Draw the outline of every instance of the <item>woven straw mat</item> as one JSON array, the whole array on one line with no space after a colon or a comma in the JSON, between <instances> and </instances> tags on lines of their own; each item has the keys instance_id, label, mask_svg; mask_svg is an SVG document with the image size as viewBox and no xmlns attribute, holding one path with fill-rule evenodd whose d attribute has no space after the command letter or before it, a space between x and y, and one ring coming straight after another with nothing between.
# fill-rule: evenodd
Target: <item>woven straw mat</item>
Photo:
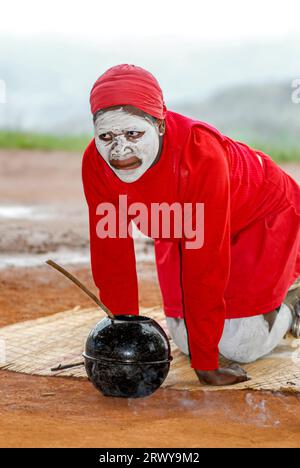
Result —
<instances>
[{"instance_id":1,"label":"woven straw mat","mask_svg":"<svg viewBox=\"0 0 300 468\"><path fill-rule=\"evenodd\" d=\"M86 338L89 332L102 317L102 313L97 309L82 309L77 308L34 320L14 324L0 329L0 346L2 350L0 357L5 355L5 362L0 363L0 369L34 375L87 378L84 366L59 371L51 372L51 368L61 364L68 364L82 361L81 355L83 351ZM277 348L269 355L255 362L243 366L251 377L250 381L229 387L218 387L202 386L190 366L189 359L170 341L173 359L168 377L162 386L170 389L194 391L201 390L213 391L227 389L243 389L266 390L289 392L300 392L300 340L287 336ZM144 308L140 309L140 315L150 316L159 322L166 331L166 325L162 309L156 308ZM229 364L221 356L221 365Z\"/></svg>"}]
</instances>

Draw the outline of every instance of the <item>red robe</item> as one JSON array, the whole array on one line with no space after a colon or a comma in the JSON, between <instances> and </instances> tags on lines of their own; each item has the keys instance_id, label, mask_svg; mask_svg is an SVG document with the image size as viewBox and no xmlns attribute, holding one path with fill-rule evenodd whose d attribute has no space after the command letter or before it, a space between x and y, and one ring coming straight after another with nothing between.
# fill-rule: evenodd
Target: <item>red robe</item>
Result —
<instances>
[{"instance_id":1,"label":"red robe","mask_svg":"<svg viewBox=\"0 0 300 468\"><path fill-rule=\"evenodd\" d=\"M93 139L84 153L82 173L84 189L89 208L92 273L103 302L114 314L138 314L138 289L133 240L129 237L100 239L95 232L100 217L96 215L97 205L103 202L111 202L118 208L119 195L128 195L128 204L141 201L149 207L152 202L204 203L204 245L197 249L186 249L184 239L155 238L155 250L158 275L163 297L165 314L171 317L184 317L187 327L191 361L191 366L196 369L211 370L218 368L218 344L222 334L225 318L239 318L268 313L281 304L290 286L300 274L300 188L297 183L275 164L269 156L222 135L211 126L168 111L166 117L166 130L160 159L139 179L132 183L122 182L98 153Z\"/></svg>"}]
</instances>

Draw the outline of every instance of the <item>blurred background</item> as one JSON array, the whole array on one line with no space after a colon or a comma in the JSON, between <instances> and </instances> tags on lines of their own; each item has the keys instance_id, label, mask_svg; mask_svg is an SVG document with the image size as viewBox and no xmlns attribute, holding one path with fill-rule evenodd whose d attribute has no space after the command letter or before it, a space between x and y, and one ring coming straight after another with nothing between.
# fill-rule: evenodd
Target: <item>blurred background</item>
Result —
<instances>
[{"instance_id":1,"label":"blurred background","mask_svg":"<svg viewBox=\"0 0 300 468\"><path fill-rule=\"evenodd\" d=\"M32 316L32 307L50 307L41 297L48 298L50 279L56 281L56 276L46 277L46 270L41 270L44 260L50 256L64 264L70 264L91 284L89 265L87 212L81 185L81 156L93 132L89 103L89 94L92 84L108 68L119 63L132 63L146 68L156 76L163 90L168 108L211 124L227 135L267 152L295 179L300 180L300 0L280 2L265 0L240 1L236 0L201 2L197 0L136 0L105 2L90 0L71 2L65 0L25 1L10 0L1 4L0 47L0 256L1 281L9 295L0 297L1 313L17 310L16 294L20 292L24 304L24 294L28 288L28 316ZM139 272L148 280L156 279L150 240L138 239L136 245ZM55 288L53 298L60 308L74 305L73 289L71 295L60 295L60 302ZM58 281L56 288L63 288L63 282ZM34 298L33 285L39 295ZM25 304L22 313L27 314Z\"/></svg>"},{"instance_id":2,"label":"blurred background","mask_svg":"<svg viewBox=\"0 0 300 468\"><path fill-rule=\"evenodd\" d=\"M170 109L211 123L230 136L241 139L271 152L277 160L299 159L300 109L291 99L293 81L300 77L300 3L295 0L287 0L283 3L266 0L243 2L237 0L201 2L195 0L177 1L160 1L116 0L110 4L92 0L87 0L83 3L54 0L41 2L30 0L23 2L12 0L1 5L0 78L5 85L6 102L0 106L0 145L7 148L11 146L74 149L82 151L92 132L88 101L90 88L98 76L111 66L121 63L133 63L149 69L158 79L164 92L167 105Z\"/></svg>"}]
</instances>

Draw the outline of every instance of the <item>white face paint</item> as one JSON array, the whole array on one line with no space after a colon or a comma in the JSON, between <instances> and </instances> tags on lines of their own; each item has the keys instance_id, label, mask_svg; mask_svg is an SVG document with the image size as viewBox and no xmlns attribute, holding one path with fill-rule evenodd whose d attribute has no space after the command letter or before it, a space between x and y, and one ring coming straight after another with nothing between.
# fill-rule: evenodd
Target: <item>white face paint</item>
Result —
<instances>
[{"instance_id":1,"label":"white face paint","mask_svg":"<svg viewBox=\"0 0 300 468\"><path fill-rule=\"evenodd\" d=\"M159 132L158 125L146 117L132 115L128 113L121 108L107 111L97 117L94 125L95 133L95 142L99 153L119 178L124 182L130 183L135 181L141 177L153 163L158 154L159 148Z\"/></svg>"}]
</instances>

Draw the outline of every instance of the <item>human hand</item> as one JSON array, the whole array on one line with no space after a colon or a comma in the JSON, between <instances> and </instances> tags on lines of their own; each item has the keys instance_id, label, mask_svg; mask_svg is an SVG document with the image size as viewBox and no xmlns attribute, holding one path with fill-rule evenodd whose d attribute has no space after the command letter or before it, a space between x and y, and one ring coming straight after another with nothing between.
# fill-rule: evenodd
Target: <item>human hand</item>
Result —
<instances>
[{"instance_id":1,"label":"human hand","mask_svg":"<svg viewBox=\"0 0 300 468\"><path fill-rule=\"evenodd\" d=\"M220 368L216 370L211 371L207 371L195 370L197 376L200 382L206 384L214 386L223 386L232 385L246 381L250 380L245 370L240 367L240 366L236 364L232 364L227 368Z\"/></svg>"}]
</instances>

